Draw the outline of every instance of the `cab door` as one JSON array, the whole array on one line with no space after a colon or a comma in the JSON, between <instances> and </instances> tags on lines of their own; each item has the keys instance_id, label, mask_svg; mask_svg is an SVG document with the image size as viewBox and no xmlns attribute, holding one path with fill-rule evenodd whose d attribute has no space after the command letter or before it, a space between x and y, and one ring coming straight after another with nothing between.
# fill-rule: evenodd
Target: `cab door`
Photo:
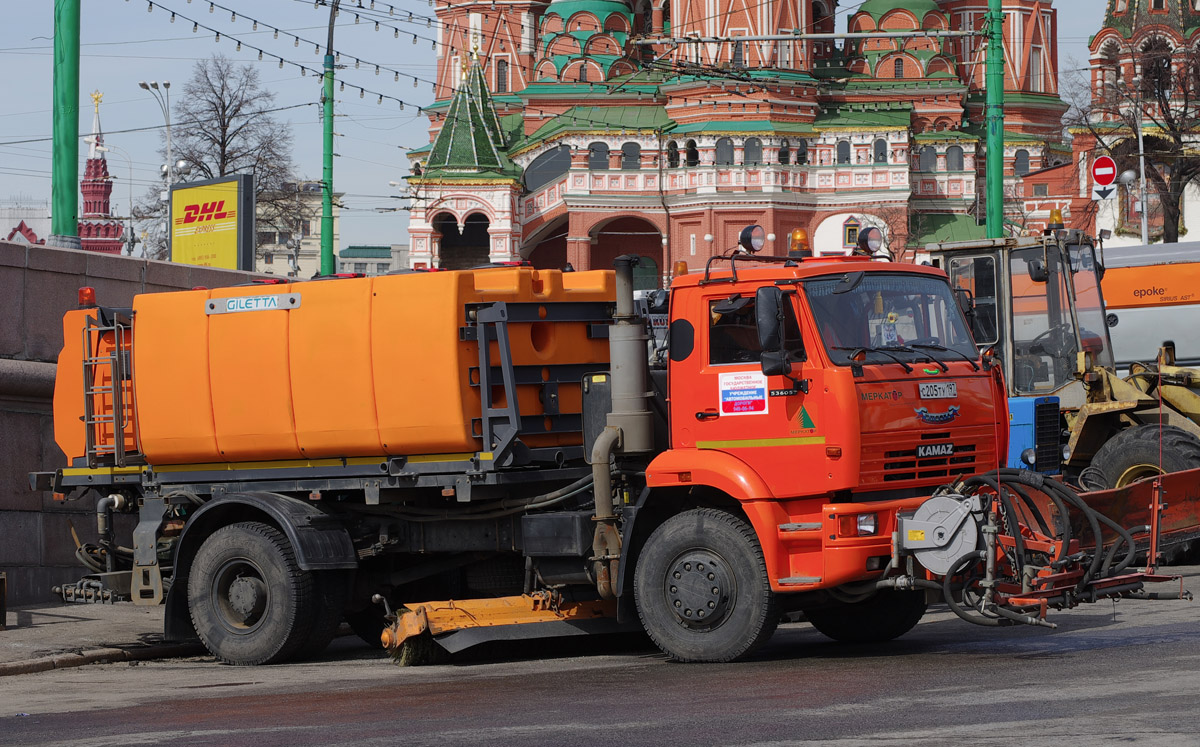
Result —
<instances>
[{"instance_id":1,"label":"cab door","mask_svg":"<svg viewBox=\"0 0 1200 747\"><path fill-rule=\"evenodd\" d=\"M731 290L730 286L718 286L692 294L680 312L694 327L694 347L686 357L677 356L673 330L670 386L673 447L726 452L738 458L756 471L777 496L800 493L800 462L810 453L823 461L825 439L815 419L816 400L823 388L813 380L813 370L803 361L806 357L797 321L796 292L784 293L784 345L792 361L791 379L783 375L766 375L763 371L757 321L758 311L754 289Z\"/></svg>"}]
</instances>

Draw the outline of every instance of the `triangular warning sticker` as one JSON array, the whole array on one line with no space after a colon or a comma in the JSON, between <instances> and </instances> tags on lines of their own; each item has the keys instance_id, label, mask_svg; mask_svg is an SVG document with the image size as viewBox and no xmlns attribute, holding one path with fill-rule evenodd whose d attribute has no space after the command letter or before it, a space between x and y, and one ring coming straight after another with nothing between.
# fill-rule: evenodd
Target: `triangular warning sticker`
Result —
<instances>
[{"instance_id":1,"label":"triangular warning sticker","mask_svg":"<svg viewBox=\"0 0 1200 747\"><path fill-rule=\"evenodd\" d=\"M801 410L797 418L802 428L811 429L815 428L815 424L814 422L807 412L806 408L802 405Z\"/></svg>"}]
</instances>

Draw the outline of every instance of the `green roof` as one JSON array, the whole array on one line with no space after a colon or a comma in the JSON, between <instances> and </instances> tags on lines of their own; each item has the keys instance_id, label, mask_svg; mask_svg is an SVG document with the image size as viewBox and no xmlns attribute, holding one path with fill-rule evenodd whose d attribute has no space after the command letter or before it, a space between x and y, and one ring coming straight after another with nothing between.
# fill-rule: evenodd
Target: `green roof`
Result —
<instances>
[{"instance_id":1,"label":"green roof","mask_svg":"<svg viewBox=\"0 0 1200 747\"><path fill-rule=\"evenodd\" d=\"M938 12L939 8L935 0L865 0L857 10L861 13L867 13L877 20L887 13L899 9L907 10L915 15L919 22L928 12Z\"/></svg>"},{"instance_id":2,"label":"green roof","mask_svg":"<svg viewBox=\"0 0 1200 747\"><path fill-rule=\"evenodd\" d=\"M446 112L444 124L435 139L426 162L425 176L435 176L439 178L470 177L489 175L518 177L521 171L508 158L505 145L506 141L486 87L479 61L476 57L470 63L466 83L457 89Z\"/></svg>"},{"instance_id":3,"label":"green roof","mask_svg":"<svg viewBox=\"0 0 1200 747\"><path fill-rule=\"evenodd\" d=\"M614 13L621 14L631 21L633 15L628 6L624 3L617 0L557 0L552 2L545 11L545 15L555 14L565 20L576 13L581 12L589 12L597 16L601 23L610 15Z\"/></svg>"},{"instance_id":4,"label":"green roof","mask_svg":"<svg viewBox=\"0 0 1200 747\"><path fill-rule=\"evenodd\" d=\"M908 130L911 125L911 105L903 104L897 108L872 108L877 105L844 106L828 111L823 110L817 116L814 124L815 130L846 129L893 130Z\"/></svg>"},{"instance_id":5,"label":"green roof","mask_svg":"<svg viewBox=\"0 0 1200 747\"><path fill-rule=\"evenodd\" d=\"M644 106L575 106L549 120L513 150L518 150L536 142L541 142L562 134L572 132L597 132L613 130L640 131L655 131L668 127L671 121L662 106Z\"/></svg>"},{"instance_id":6,"label":"green roof","mask_svg":"<svg viewBox=\"0 0 1200 747\"><path fill-rule=\"evenodd\" d=\"M966 214L920 213L910 213L910 226L909 245L922 247L929 243L982 239L986 237L986 227L978 225L974 216Z\"/></svg>"},{"instance_id":7,"label":"green roof","mask_svg":"<svg viewBox=\"0 0 1200 747\"><path fill-rule=\"evenodd\" d=\"M699 133L729 133L798 134L814 134L814 128L810 123L800 122L781 122L766 120L739 120L713 121L709 120L680 124L670 130L670 135L679 135Z\"/></svg>"},{"instance_id":8,"label":"green roof","mask_svg":"<svg viewBox=\"0 0 1200 747\"><path fill-rule=\"evenodd\" d=\"M351 246L340 250L338 254L339 258L391 259L391 249L387 246Z\"/></svg>"}]
</instances>

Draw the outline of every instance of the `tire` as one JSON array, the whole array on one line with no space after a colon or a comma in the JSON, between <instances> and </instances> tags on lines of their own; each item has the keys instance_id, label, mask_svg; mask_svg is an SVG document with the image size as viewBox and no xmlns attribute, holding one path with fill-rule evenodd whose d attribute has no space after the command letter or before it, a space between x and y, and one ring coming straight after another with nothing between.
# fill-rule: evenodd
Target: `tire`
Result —
<instances>
[{"instance_id":1,"label":"tire","mask_svg":"<svg viewBox=\"0 0 1200 747\"><path fill-rule=\"evenodd\" d=\"M638 559L634 579L635 603L644 629L659 648L677 662L729 662L750 654L772 636L781 616L776 595L771 590L763 553L752 528L740 519L720 510L701 508L673 516L656 529L645 544Z\"/></svg>"},{"instance_id":2,"label":"tire","mask_svg":"<svg viewBox=\"0 0 1200 747\"><path fill-rule=\"evenodd\" d=\"M341 623L345 606L350 594L352 580L348 572L335 570L314 572L314 584L317 598L316 609L311 628L306 638L292 658L298 660L313 658L322 653L333 639Z\"/></svg>"},{"instance_id":3,"label":"tire","mask_svg":"<svg viewBox=\"0 0 1200 747\"><path fill-rule=\"evenodd\" d=\"M195 556L188 579L188 605L195 630L208 650L221 661L236 665L271 664L289 660L310 640L319 611L319 596L316 574L302 571L296 563L294 552L286 537L274 527L258 522L242 522L221 528L206 539Z\"/></svg>"},{"instance_id":4,"label":"tire","mask_svg":"<svg viewBox=\"0 0 1200 747\"><path fill-rule=\"evenodd\" d=\"M1200 438L1176 426L1162 426L1161 467L1160 462L1159 425L1141 425L1121 431L1103 445L1094 456L1090 465L1080 476L1081 487L1090 491L1123 487L1139 479L1160 474L1200 468Z\"/></svg>"},{"instance_id":5,"label":"tire","mask_svg":"<svg viewBox=\"0 0 1200 747\"><path fill-rule=\"evenodd\" d=\"M380 605L372 605L366 608L346 614L345 619L354 633L369 646L376 649L383 649L381 635L387 624L385 612Z\"/></svg>"},{"instance_id":6,"label":"tire","mask_svg":"<svg viewBox=\"0 0 1200 747\"><path fill-rule=\"evenodd\" d=\"M905 634L915 626L925 613L927 606L924 592L884 590L867 599L859 602L809 610L805 613L808 620L819 632L836 641L854 644L887 642Z\"/></svg>"}]
</instances>

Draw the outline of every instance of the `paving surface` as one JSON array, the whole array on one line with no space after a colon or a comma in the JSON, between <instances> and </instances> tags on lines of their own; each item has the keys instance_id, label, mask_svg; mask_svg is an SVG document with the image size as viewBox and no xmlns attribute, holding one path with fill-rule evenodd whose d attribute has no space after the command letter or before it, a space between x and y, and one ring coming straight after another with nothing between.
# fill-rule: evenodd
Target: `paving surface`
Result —
<instances>
[{"instance_id":1,"label":"paving surface","mask_svg":"<svg viewBox=\"0 0 1200 747\"><path fill-rule=\"evenodd\" d=\"M207 655L152 661L95 665L0 678L0 745L118 745L152 743L288 745L321 744L489 745L493 744L680 745L869 744L998 745L1059 743L1196 745L1200 739L1200 602L1123 600L1052 614L1059 630L1019 627L996 630L971 626L936 608L910 633L892 644L854 647L831 643L806 624L786 624L753 660L727 665L675 665L635 637L516 644L460 655L440 666L401 669L352 637L340 638L320 660L299 664L245 668L220 665ZM45 620L43 636L96 623L82 621L55 623ZM1200 567L1171 569L1186 574L1189 589L1200 591Z\"/></svg>"},{"instance_id":2,"label":"paving surface","mask_svg":"<svg viewBox=\"0 0 1200 747\"><path fill-rule=\"evenodd\" d=\"M168 644L162 639L163 607L138 607L128 603L111 605L55 604L22 607L8 610L5 630L0 630L0 677L108 661L142 660L198 653L201 649L195 645Z\"/></svg>"}]
</instances>

